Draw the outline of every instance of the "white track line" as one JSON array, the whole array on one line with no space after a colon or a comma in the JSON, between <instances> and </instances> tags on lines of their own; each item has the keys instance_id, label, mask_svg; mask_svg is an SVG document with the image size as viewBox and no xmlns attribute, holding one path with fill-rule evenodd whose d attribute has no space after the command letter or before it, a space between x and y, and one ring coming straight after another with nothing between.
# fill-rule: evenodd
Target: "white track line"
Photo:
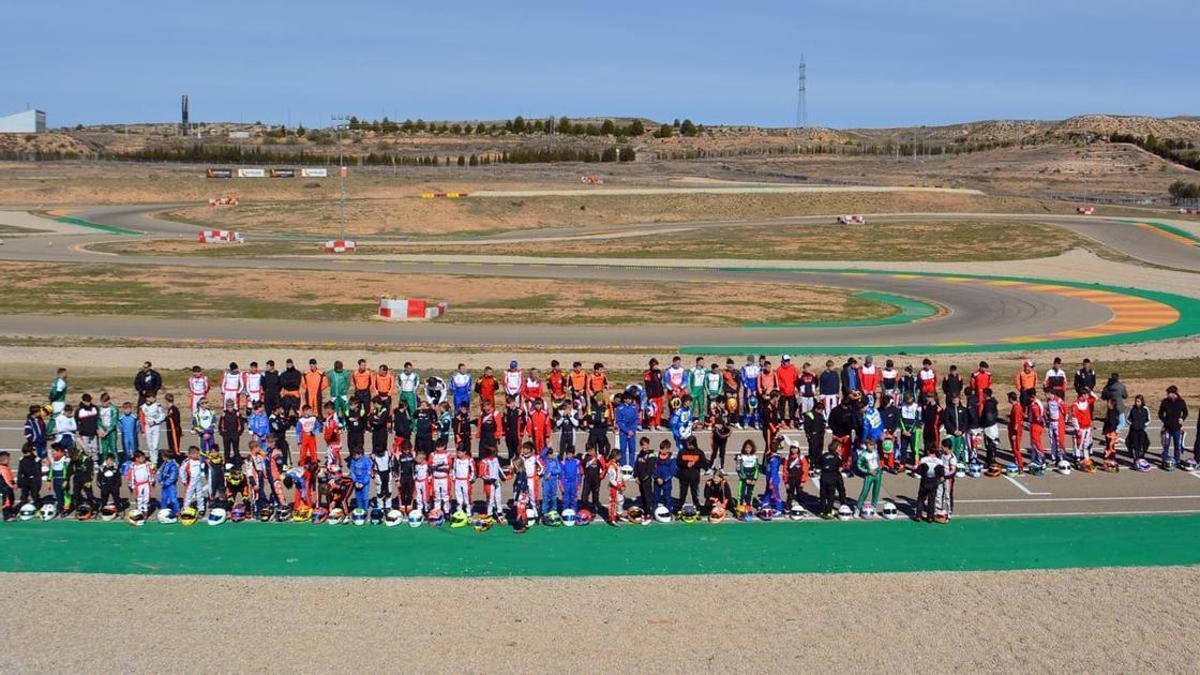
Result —
<instances>
[{"instance_id":1,"label":"white track line","mask_svg":"<svg viewBox=\"0 0 1200 675\"><path fill-rule=\"evenodd\" d=\"M1042 517L1056 517L1103 516L1126 515L1154 515L1177 514L1193 514L1200 513L1200 510L1189 509L1181 510L1155 510L1133 511L1107 511L1085 512L1066 512L1010 513L974 514L955 514L952 519L968 518L966 519L995 518Z\"/></svg>"},{"instance_id":2,"label":"white track line","mask_svg":"<svg viewBox=\"0 0 1200 675\"><path fill-rule=\"evenodd\" d=\"M1053 502L1084 502L1107 501L1130 501L1183 499L1200 500L1200 495L1167 495L1165 496L1116 496L1106 497L1102 496L1096 497L1052 497L1036 499L1009 498L979 499L956 499L955 503L1030 503Z\"/></svg>"},{"instance_id":3,"label":"white track line","mask_svg":"<svg viewBox=\"0 0 1200 675\"><path fill-rule=\"evenodd\" d=\"M1030 490L1010 475L1004 474L1004 477L1011 483L1027 495L1035 496L1036 495L1049 495L1052 493L1046 492L1034 492Z\"/></svg>"}]
</instances>

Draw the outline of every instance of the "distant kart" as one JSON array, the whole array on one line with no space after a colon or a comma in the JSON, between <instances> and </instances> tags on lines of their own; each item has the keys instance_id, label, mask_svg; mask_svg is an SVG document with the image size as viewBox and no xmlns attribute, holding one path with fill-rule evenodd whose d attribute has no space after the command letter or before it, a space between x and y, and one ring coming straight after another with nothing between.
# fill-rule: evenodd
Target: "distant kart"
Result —
<instances>
[{"instance_id":1,"label":"distant kart","mask_svg":"<svg viewBox=\"0 0 1200 675\"><path fill-rule=\"evenodd\" d=\"M1077 214L1084 215L1094 215L1094 207L1088 206L1082 206L1076 208Z\"/></svg>"},{"instance_id":2,"label":"distant kart","mask_svg":"<svg viewBox=\"0 0 1200 675\"><path fill-rule=\"evenodd\" d=\"M845 225L860 225L865 224L865 219L863 216L855 214L848 215L842 215L837 218L837 223Z\"/></svg>"}]
</instances>

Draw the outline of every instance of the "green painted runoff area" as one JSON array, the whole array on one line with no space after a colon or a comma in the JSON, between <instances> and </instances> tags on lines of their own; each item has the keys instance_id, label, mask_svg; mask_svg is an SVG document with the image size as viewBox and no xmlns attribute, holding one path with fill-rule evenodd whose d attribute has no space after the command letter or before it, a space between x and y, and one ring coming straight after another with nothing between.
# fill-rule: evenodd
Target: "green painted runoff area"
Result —
<instances>
[{"instance_id":1,"label":"green painted runoff area","mask_svg":"<svg viewBox=\"0 0 1200 675\"><path fill-rule=\"evenodd\" d=\"M96 223L84 219L67 216L59 216L52 219L56 221L115 234L122 234L126 235L139 236L144 233L138 231Z\"/></svg>"},{"instance_id":2,"label":"green painted runoff area","mask_svg":"<svg viewBox=\"0 0 1200 675\"><path fill-rule=\"evenodd\" d=\"M1145 224L1161 231L1169 233L1188 240L1200 246L1200 238L1188 231L1173 225L1156 221L1138 220L1127 220L1123 222L1130 224Z\"/></svg>"},{"instance_id":3,"label":"green painted runoff area","mask_svg":"<svg viewBox=\"0 0 1200 675\"><path fill-rule=\"evenodd\" d=\"M888 316L871 319L832 321L788 322L745 322L743 326L753 328L829 328L896 325L909 323L937 315L940 311L936 305L904 296L886 293L864 291L854 294L858 297L893 305L897 311Z\"/></svg>"},{"instance_id":4,"label":"green painted runoff area","mask_svg":"<svg viewBox=\"0 0 1200 675\"><path fill-rule=\"evenodd\" d=\"M1200 514L1174 515L960 519L943 526L910 521L686 524L610 527L600 524L571 528L534 527L524 535L499 527L479 534L470 529L295 524L229 523L216 527L148 524L138 529L122 523L60 521L11 523L0 527L0 571L141 574L205 574L285 576L534 576L967 571L1200 564Z\"/></svg>"}]
</instances>

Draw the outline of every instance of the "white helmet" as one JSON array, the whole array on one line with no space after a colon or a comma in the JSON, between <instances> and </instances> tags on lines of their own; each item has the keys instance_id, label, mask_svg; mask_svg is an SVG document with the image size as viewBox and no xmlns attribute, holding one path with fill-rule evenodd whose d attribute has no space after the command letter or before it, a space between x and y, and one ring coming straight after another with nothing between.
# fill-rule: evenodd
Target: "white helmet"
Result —
<instances>
[{"instance_id":1,"label":"white helmet","mask_svg":"<svg viewBox=\"0 0 1200 675\"><path fill-rule=\"evenodd\" d=\"M32 520L37 512L37 508L31 503L25 503L20 507L19 514L20 520L25 521Z\"/></svg>"},{"instance_id":2,"label":"white helmet","mask_svg":"<svg viewBox=\"0 0 1200 675\"><path fill-rule=\"evenodd\" d=\"M146 518L145 514L141 511L137 509L130 509L125 517L131 526L140 527L144 525Z\"/></svg>"},{"instance_id":3,"label":"white helmet","mask_svg":"<svg viewBox=\"0 0 1200 675\"><path fill-rule=\"evenodd\" d=\"M852 511L848 505L842 503L839 507L837 511L837 518L842 521L849 520L853 515Z\"/></svg>"},{"instance_id":4,"label":"white helmet","mask_svg":"<svg viewBox=\"0 0 1200 675\"><path fill-rule=\"evenodd\" d=\"M664 505L659 505L654 512L654 519L660 523L668 523L672 521L672 517L668 508Z\"/></svg>"},{"instance_id":5,"label":"white helmet","mask_svg":"<svg viewBox=\"0 0 1200 675\"><path fill-rule=\"evenodd\" d=\"M388 527L394 527L400 524L404 519L403 513L397 509L391 509L384 515L384 524Z\"/></svg>"},{"instance_id":6,"label":"white helmet","mask_svg":"<svg viewBox=\"0 0 1200 675\"><path fill-rule=\"evenodd\" d=\"M526 508L526 515L528 526L536 525L539 521L537 507L530 503Z\"/></svg>"},{"instance_id":7,"label":"white helmet","mask_svg":"<svg viewBox=\"0 0 1200 675\"><path fill-rule=\"evenodd\" d=\"M361 508L355 508L351 514L351 520L354 526L361 526L365 524L367 519L367 514L365 510Z\"/></svg>"},{"instance_id":8,"label":"white helmet","mask_svg":"<svg viewBox=\"0 0 1200 675\"><path fill-rule=\"evenodd\" d=\"M898 514L898 510L895 503L891 499L884 502L882 509L882 517L887 520L894 520Z\"/></svg>"},{"instance_id":9,"label":"white helmet","mask_svg":"<svg viewBox=\"0 0 1200 675\"><path fill-rule=\"evenodd\" d=\"M424 518L421 509L417 508L410 511L407 517L408 525L413 528L417 528L422 525Z\"/></svg>"},{"instance_id":10,"label":"white helmet","mask_svg":"<svg viewBox=\"0 0 1200 675\"><path fill-rule=\"evenodd\" d=\"M46 503L41 508L39 514L42 520L46 521L54 519L57 515L57 506L53 503Z\"/></svg>"},{"instance_id":11,"label":"white helmet","mask_svg":"<svg viewBox=\"0 0 1200 675\"><path fill-rule=\"evenodd\" d=\"M561 516L563 526L571 527L577 524L577 515L574 509L563 509Z\"/></svg>"},{"instance_id":12,"label":"white helmet","mask_svg":"<svg viewBox=\"0 0 1200 675\"><path fill-rule=\"evenodd\" d=\"M211 526L215 526L220 525L226 522L227 516L225 509L221 508L212 508L208 515L207 524Z\"/></svg>"},{"instance_id":13,"label":"white helmet","mask_svg":"<svg viewBox=\"0 0 1200 675\"><path fill-rule=\"evenodd\" d=\"M1059 461L1056 467L1056 471L1062 475L1070 475L1072 471L1070 463L1065 459Z\"/></svg>"},{"instance_id":14,"label":"white helmet","mask_svg":"<svg viewBox=\"0 0 1200 675\"><path fill-rule=\"evenodd\" d=\"M863 505L860 509L860 517L863 519L868 520L875 519L876 513L874 506L868 503Z\"/></svg>"},{"instance_id":15,"label":"white helmet","mask_svg":"<svg viewBox=\"0 0 1200 675\"><path fill-rule=\"evenodd\" d=\"M176 523L178 519L170 509L166 508L160 508L157 513L157 519L160 524L172 524Z\"/></svg>"},{"instance_id":16,"label":"white helmet","mask_svg":"<svg viewBox=\"0 0 1200 675\"><path fill-rule=\"evenodd\" d=\"M623 480L627 482L633 478L634 474L634 468L630 465L626 464L621 466L620 471Z\"/></svg>"},{"instance_id":17,"label":"white helmet","mask_svg":"<svg viewBox=\"0 0 1200 675\"><path fill-rule=\"evenodd\" d=\"M796 521L802 520L807 517L807 513L801 504L797 501L793 501L790 506L787 514L789 519Z\"/></svg>"},{"instance_id":18,"label":"white helmet","mask_svg":"<svg viewBox=\"0 0 1200 675\"><path fill-rule=\"evenodd\" d=\"M330 525L339 525L343 523L345 518L344 510L339 507L331 509L326 521Z\"/></svg>"}]
</instances>

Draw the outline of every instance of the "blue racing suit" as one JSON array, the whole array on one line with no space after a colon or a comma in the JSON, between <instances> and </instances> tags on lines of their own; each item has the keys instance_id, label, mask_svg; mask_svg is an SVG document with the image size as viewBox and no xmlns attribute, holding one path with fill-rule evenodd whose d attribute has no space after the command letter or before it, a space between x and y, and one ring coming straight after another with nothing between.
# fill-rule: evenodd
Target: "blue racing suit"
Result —
<instances>
[{"instance_id":1,"label":"blue racing suit","mask_svg":"<svg viewBox=\"0 0 1200 675\"><path fill-rule=\"evenodd\" d=\"M780 471L783 459L779 454L771 453L765 459L766 482L765 492L761 501L765 505L769 505L777 511L783 511L784 503L780 491Z\"/></svg>"},{"instance_id":2,"label":"blue racing suit","mask_svg":"<svg viewBox=\"0 0 1200 675\"><path fill-rule=\"evenodd\" d=\"M133 413L119 415L118 420L118 428L120 434L122 453L118 460L119 465L126 460L131 460L138 447L138 440L139 424L137 415Z\"/></svg>"},{"instance_id":3,"label":"blue racing suit","mask_svg":"<svg viewBox=\"0 0 1200 675\"><path fill-rule=\"evenodd\" d=\"M266 448L266 437L270 432L269 416L265 413L252 413L247 420L247 428L254 437L261 448Z\"/></svg>"},{"instance_id":4,"label":"blue racing suit","mask_svg":"<svg viewBox=\"0 0 1200 675\"><path fill-rule=\"evenodd\" d=\"M862 415L861 438L862 442L871 441L875 444L876 448L879 449L883 438L884 430L884 424L883 417L877 409L872 405L865 408ZM854 455L851 460L853 466L857 460L857 452L858 448L853 448L852 451Z\"/></svg>"},{"instance_id":5,"label":"blue racing suit","mask_svg":"<svg viewBox=\"0 0 1200 675\"><path fill-rule=\"evenodd\" d=\"M560 472L560 484L562 492L562 505L564 510L569 509L578 510L578 490L579 480L582 473L581 462L577 457L572 456L559 462Z\"/></svg>"},{"instance_id":6,"label":"blue racing suit","mask_svg":"<svg viewBox=\"0 0 1200 675\"><path fill-rule=\"evenodd\" d=\"M757 427L759 419L758 407L751 408L750 399L754 398L759 405L758 398L758 381L762 370L758 364L746 364L740 368L740 377L742 388L742 414L743 426Z\"/></svg>"},{"instance_id":7,"label":"blue racing suit","mask_svg":"<svg viewBox=\"0 0 1200 675\"><path fill-rule=\"evenodd\" d=\"M372 459L364 455L352 458L349 464L350 475L355 484L355 503L357 508L368 509L369 497L373 467Z\"/></svg>"},{"instance_id":8,"label":"blue racing suit","mask_svg":"<svg viewBox=\"0 0 1200 675\"><path fill-rule=\"evenodd\" d=\"M157 479L161 487L160 508L166 509L174 515L178 513L180 507L177 495L179 472L179 464L172 460L166 460L158 470Z\"/></svg>"},{"instance_id":9,"label":"blue racing suit","mask_svg":"<svg viewBox=\"0 0 1200 675\"><path fill-rule=\"evenodd\" d=\"M673 456L669 458L657 458L654 471L653 501L656 509L659 505L666 506L669 511L674 511L672 483L676 475L676 460Z\"/></svg>"},{"instance_id":10,"label":"blue racing suit","mask_svg":"<svg viewBox=\"0 0 1200 675\"><path fill-rule=\"evenodd\" d=\"M449 377L448 383L453 402L453 410L456 411L463 406L469 406L473 388L473 377L469 374L455 372Z\"/></svg>"},{"instance_id":11,"label":"blue racing suit","mask_svg":"<svg viewBox=\"0 0 1200 675\"><path fill-rule=\"evenodd\" d=\"M615 412L615 419L618 432L618 437L622 466L632 466L636 451L636 435L640 427L640 413L637 406L629 402L625 402L618 406Z\"/></svg>"},{"instance_id":12,"label":"blue racing suit","mask_svg":"<svg viewBox=\"0 0 1200 675\"><path fill-rule=\"evenodd\" d=\"M682 450L687 439L692 436L692 430L693 422L690 409L681 407L672 414L670 420L670 426L673 438L676 445L677 449Z\"/></svg>"},{"instance_id":13,"label":"blue racing suit","mask_svg":"<svg viewBox=\"0 0 1200 675\"><path fill-rule=\"evenodd\" d=\"M558 492L562 475L562 469L558 457L551 457L547 455L543 458L544 465L541 482L542 488L542 495L541 514L544 515L557 508L559 503Z\"/></svg>"}]
</instances>

